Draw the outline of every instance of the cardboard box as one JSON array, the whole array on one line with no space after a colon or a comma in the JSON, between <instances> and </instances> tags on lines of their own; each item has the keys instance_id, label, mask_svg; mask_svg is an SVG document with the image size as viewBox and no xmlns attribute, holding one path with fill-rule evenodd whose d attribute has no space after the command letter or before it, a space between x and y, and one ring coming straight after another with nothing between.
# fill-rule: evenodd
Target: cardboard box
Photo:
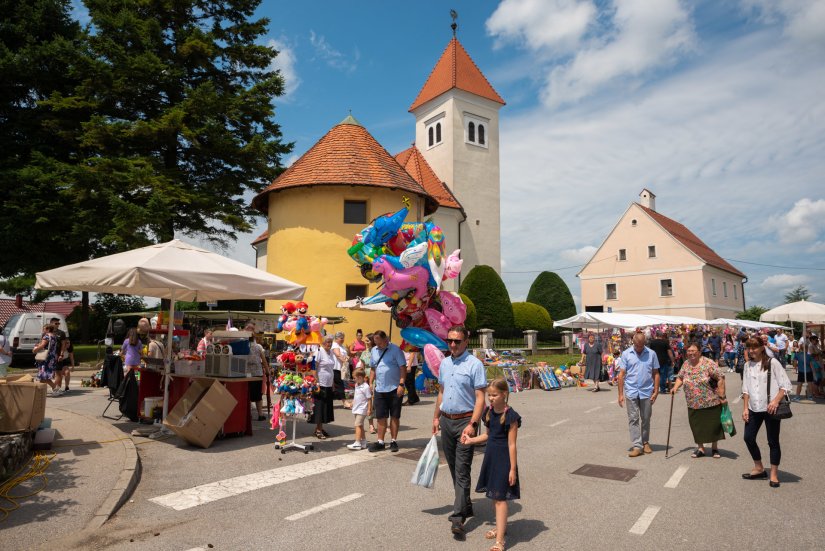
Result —
<instances>
[{"instance_id":1,"label":"cardboard box","mask_svg":"<svg viewBox=\"0 0 825 551\"><path fill-rule=\"evenodd\" d=\"M15 375L0 380L0 432L9 432L32 431L36 430L45 417L45 410L47 385L43 383L28 382L32 378L28 375Z\"/></svg>"},{"instance_id":2,"label":"cardboard box","mask_svg":"<svg viewBox=\"0 0 825 551\"><path fill-rule=\"evenodd\" d=\"M189 443L204 448L209 447L238 402L220 382L207 379L194 379L184 395L180 399L164 421L165 426Z\"/></svg>"},{"instance_id":3,"label":"cardboard box","mask_svg":"<svg viewBox=\"0 0 825 551\"><path fill-rule=\"evenodd\" d=\"M584 367L582 366L573 365L569 366L569 371L570 375L583 375L584 371Z\"/></svg>"}]
</instances>

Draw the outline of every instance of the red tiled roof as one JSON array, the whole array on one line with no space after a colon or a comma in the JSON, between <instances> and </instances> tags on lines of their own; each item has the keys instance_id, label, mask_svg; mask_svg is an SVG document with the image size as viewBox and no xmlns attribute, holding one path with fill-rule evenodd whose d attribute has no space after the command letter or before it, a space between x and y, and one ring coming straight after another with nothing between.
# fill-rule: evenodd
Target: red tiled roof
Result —
<instances>
[{"instance_id":1,"label":"red tiled roof","mask_svg":"<svg viewBox=\"0 0 825 551\"><path fill-rule=\"evenodd\" d=\"M268 239L268 230L265 230L264 232L253 241L251 243L253 246Z\"/></svg>"},{"instance_id":2,"label":"red tiled roof","mask_svg":"<svg viewBox=\"0 0 825 551\"><path fill-rule=\"evenodd\" d=\"M416 181L422 185L429 195L437 200L440 206L459 209L463 210L463 208L446 184L440 180L421 153L417 146L413 146L396 155L395 158Z\"/></svg>"},{"instance_id":3,"label":"red tiled roof","mask_svg":"<svg viewBox=\"0 0 825 551\"><path fill-rule=\"evenodd\" d=\"M14 299L0 299L0 326L4 326L11 316L18 313L37 313L48 312L60 314L66 317L77 307L81 305L81 301L72 301L68 302L64 301L43 302L37 303L23 302L22 308L17 309Z\"/></svg>"},{"instance_id":4,"label":"red tiled roof","mask_svg":"<svg viewBox=\"0 0 825 551\"><path fill-rule=\"evenodd\" d=\"M685 226L653 210L636 203L640 208L649 215L662 227L681 243L708 264L717 268L724 270L742 277L747 276L721 257L709 247L698 237Z\"/></svg>"},{"instance_id":5,"label":"red tiled roof","mask_svg":"<svg viewBox=\"0 0 825 551\"><path fill-rule=\"evenodd\" d=\"M438 205L424 189L375 139L369 132L350 116L332 129L265 189L253 199L252 206L265 213L268 209L267 194L285 189L318 185L356 185L396 189L426 197L425 215L434 212Z\"/></svg>"},{"instance_id":6,"label":"red tiled roof","mask_svg":"<svg viewBox=\"0 0 825 551\"><path fill-rule=\"evenodd\" d=\"M501 97L493 88L458 40L454 37L448 45L409 110L412 111L423 104L454 88L466 91L504 105L505 101Z\"/></svg>"}]
</instances>

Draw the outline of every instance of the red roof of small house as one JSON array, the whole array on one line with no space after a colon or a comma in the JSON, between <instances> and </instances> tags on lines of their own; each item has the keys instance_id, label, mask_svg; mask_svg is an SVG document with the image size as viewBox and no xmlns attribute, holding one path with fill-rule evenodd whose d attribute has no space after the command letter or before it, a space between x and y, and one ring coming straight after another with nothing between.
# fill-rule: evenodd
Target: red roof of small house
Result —
<instances>
[{"instance_id":1,"label":"red roof of small house","mask_svg":"<svg viewBox=\"0 0 825 551\"><path fill-rule=\"evenodd\" d=\"M321 185L351 185L377 187L403 191L421 196L426 199L425 215L434 212L438 206L436 202L426 191L375 139L371 134L352 117L348 116L345 120L334 127L267 187L253 199L252 206L265 214L268 210L267 194L291 188Z\"/></svg>"},{"instance_id":2,"label":"red roof of small house","mask_svg":"<svg viewBox=\"0 0 825 551\"><path fill-rule=\"evenodd\" d=\"M417 147L413 145L409 148L396 155L395 158L416 181L421 184L430 196L437 200L440 206L459 209L463 210L463 208L446 184L440 180Z\"/></svg>"},{"instance_id":3,"label":"red roof of small house","mask_svg":"<svg viewBox=\"0 0 825 551\"><path fill-rule=\"evenodd\" d=\"M33 303L24 300L21 308L17 308L14 299L0 299L0 326L4 326L11 317L18 313L37 313L48 312L62 315L66 318L77 307L81 305L81 301L60 301Z\"/></svg>"},{"instance_id":4,"label":"red roof of small house","mask_svg":"<svg viewBox=\"0 0 825 551\"><path fill-rule=\"evenodd\" d=\"M268 230L266 230L253 241L251 243L252 246L254 246L261 242L266 241L268 238Z\"/></svg>"},{"instance_id":5,"label":"red roof of small house","mask_svg":"<svg viewBox=\"0 0 825 551\"><path fill-rule=\"evenodd\" d=\"M663 228L687 248L708 264L741 277L747 276L721 257L685 226L653 210L643 206L637 203L640 208L649 215Z\"/></svg>"},{"instance_id":6,"label":"red roof of small house","mask_svg":"<svg viewBox=\"0 0 825 551\"><path fill-rule=\"evenodd\" d=\"M493 88L458 40L454 37L447 46L409 110L412 111L427 102L454 88L462 90L504 105L505 101L501 97Z\"/></svg>"}]
</instances>

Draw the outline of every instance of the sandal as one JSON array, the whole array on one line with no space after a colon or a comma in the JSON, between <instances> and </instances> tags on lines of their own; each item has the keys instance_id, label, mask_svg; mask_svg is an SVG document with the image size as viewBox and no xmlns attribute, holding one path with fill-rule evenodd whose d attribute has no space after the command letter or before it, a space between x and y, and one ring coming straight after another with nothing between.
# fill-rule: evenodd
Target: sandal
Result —
<instances>
[{"instance_id":1,"label":"sandal","mask_svg":"<svg viewBox=\"0 0 825 551\"><path fill-rule=\"evenodd\" d=\"M697 449L691 454L691 458L700 458L705 457L705 453L702 449Z\"/></svg>"},{"instance_id":2,"label":"sandal","mask_svg":"<svg viewBox=\"0 0 825 551\"><path fill-rule=\"evenodd\" d=\"M369 430L370 434L376 434L376 430L374 426L370 426Z\"/></svg>"},{"instance_id":3,"label":"sandal","mask_svg":"<svg viewBox=\"0 0 825 551\"><path fill-rule=\"evenodd\" d=\"M721 458L721 456L718 450L719 449L712 449L712 457L715 458Z\"/></svg>"},{"instance_id":4,"label":"sandal","mask_svg":"<svg viewBox=\"0 0 825 551\"><path fill-rule=\"evenodd\" d=\"M321 433L322 433L324 437L330 437L329 433L328 433L324 430L322 428Z\"/></svg>"},{"instance_id":5,"label":"sandal","mask_svg":"<svg viewBox=\"0 0 825 551\"><path fill-rule=\"evenodd\" d=\"M497 530L495 529L489 529L484 535L485 539L495 539L497 536Z\"/></svg>"},{"instance_id":6,"label":"sandal","mask_svg":"<svg viewBox=\"0 0 825 551\"><path fill-rule=\"evenodd\" d=\"M320 440L325 440L327 437L322 430L317 430L314 432L314 436Z\"/></svg>"},{"instance_id":7,"label":"sandal","mask_svg":"<svg viewBox=\"0 0 825 551\"><path fill-rule=\"evenodd\" d=\"M489 551L505 551L505 546L504 542L498 541L497 541L491 546Z\"/></svg>"}]
</instances>

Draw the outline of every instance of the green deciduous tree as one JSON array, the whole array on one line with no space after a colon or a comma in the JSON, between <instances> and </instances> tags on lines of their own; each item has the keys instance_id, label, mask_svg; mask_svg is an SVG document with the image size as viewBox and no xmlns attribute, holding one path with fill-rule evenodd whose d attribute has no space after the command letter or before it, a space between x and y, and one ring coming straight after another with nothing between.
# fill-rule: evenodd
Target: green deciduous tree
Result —
<instances>
[{"instance_id":1,"label":"green deciduous tree","mask_svg":"<svg viewBox=\"0 0 825 551\"><path fill-rule=\"evenodd\" d=\"M753 306L741 312L736 315L736 319L748 320L753 321L758 321L761 315L769 309L759 306Z\"/></svg>"},{"instance_id":2,"label":"green deciduous tree","mask_svg":"<svg viewBox=\"0 0 825 551\"><path fill-rule=\"evenodd\" d=\"M546 271L539 274L532 284L525 301L539 305L546 309L553 320L561 320L576 314L576 307L571 293L568 287L557 273Z\"/></svg>"},{"instance_id":3,"label":"green deciduous tree","mask_svg":"<svg viewBox=\"0 0 825 551\"><path fill-rule=\"evenodd\" d=\"M463 280L459 292L468 296L475 306L477 315L477 328L504 329L512 329L514 325L513 311L508 292L503 282L496 271L491 266L479 265L473 268Z\"/></svg>"}]
</instances>

